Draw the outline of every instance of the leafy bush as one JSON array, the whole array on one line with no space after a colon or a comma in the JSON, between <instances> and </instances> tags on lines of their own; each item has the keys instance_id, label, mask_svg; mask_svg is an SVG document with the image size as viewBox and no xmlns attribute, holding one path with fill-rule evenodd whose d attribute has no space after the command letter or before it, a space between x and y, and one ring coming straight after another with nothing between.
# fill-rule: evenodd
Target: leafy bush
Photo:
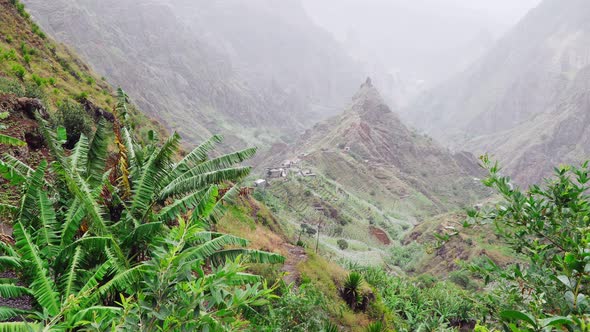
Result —
<instances>
[{"instance_id":1,"label":"leafy bush","mask_svg":"<svg viewBox=\"0 0 590 332\"><path fill-rule=\"evenodd\" d=\"M310 283L306 283L301 285L298 289L285 290L270 306L259 312L252 321L251 331L284 332L331 331L325 328L330 327L327 307L328 303L324 295Z\"/></svg>"},{"instance_id":2,"label":"leafy bush","mask_svg":"<svg viewBox=\"0 0 590 332\"><path fill-rule=\"evenodd\" d=\"M86 84L91 85L95 83L95 79L91 76L86 76L85 80L86 82Z\"/></svg>"},{"instance_id":3,"label":"leafy bush","mask_svg":"<svg viewBox=\"0 0 590 332\"><path fill-rule=\"evenodd\" d=\"M345 250L348 249L349 245L347 241L344 239L339 239L337 242L338 245L341 250Z\"/></svg>"},{"instance_id":4,"label":"leafy bush","mask_svg":"<svg viewBox=\"0 0 590 332\"><path fill-rule=\"evenodd\" d=\"M377 268L360 269L361 273L366 276L366 280L373 286L382 298L383 302L391 312L398 316L396 320L397 330L408 331L414 331L423 330L427 331L436 330L445 327L449 328L472 324L487 317L488 312L486 308L487 302L484 297L478 298L467 293L451 283L441 282L435 282L429 276L427 284L423 283L424 277L415 280L405 277L398 277L389 275L381 269Z\"/></svg>"},{"instance_id":5,"label":"leafy bush","mask_svg":"<svg viewBox=\"0 0 590 332\"><path fill-rule=\"evenodd\" d=\"M74 100L81 102L87 99L89 95L88 92L84 91L81 92L73 96Z\"/></svg>"},{"instance_id":6,"label":"leafy bush","mask_svg":"<svg viewBox=\"0 0 590 332\"><path fill-rule=\"evenodd\" d=\"M351 272L347 277L344 284L341 294L342 297L351 309L355 310L359 309L362 304L363 298L361 292L361 287L363 284L363 279L362 275L358 272Z\"/></svg>"},{"instance_id":7,"label":"leafy bush","mask_svg":"<svg viewBox=\"0 0 590 332\"><path fill-rule=\"evenodd\" d=\"M415 265L419 262L424 253L424 249L422 245L418 243L414 242L410 244L405 246L395 246L390 249L390 257L391 263L407 271L413 269Z\"/></svg>"},{"instance_id":8,"label":"leafy bush","mask_svg":"<svg viewBox=\"0 0 590 332\"><path fill-rule=\"evenodd\" d=\"M385 330L385 329L382 322L376 322L369 324L369 325L366 330L366 332L384 332Z\"/></svg>"},{"instance_id":9,"label":"leafy bush","mask_svg":"<svg viewBox=\"0 0 590 332\"><path fill-rule=\"evenodd\" d=\"M39 99L42 101L46 100L45 99L45 94L42 87L33 82L25 82L24 86L25 88L24 96L30 98L34 98Z\"/></svg>"},{"instance_id":10,"label":"leafy bush","mask_svg":"<svg viewBox=\"0 0 590 332\"><path fill-rule=\"evenodd\" d=\"M30 15L26 12L25 7L25 5L17 0L16 0L12 2L15 6L19 15L26 19L30 19Z\"/></svg>"},{"instance_id":11,"label":"leafy bush","mask_svg":"<svg viewBox=\"0 0 590 332\"><path fill-rule=\"evenodd\" d=\"M489 172L489 177L483 181L485 185L496 189L504 200L489 211L470 211L471 223L495 223L500 234L516 252L525 255L528 264L522 266L517 264L506 269L499 267L489 259L486 265L479 264L471 267L473 271L481 274L487 283L493 280L502 280L499 292L516 300L510 302L511 310L503 313L500 318L508 322L519 322L525 330L544 328L549 322L568 327L581 326L579 320L588 320L590 315L590 304L587 299L590 281L590 258L587 253L590 243L589 229L590 225L590 198L587 194L590 189L590 170L588 161L580 167L564 166L555 169L555 176L551 179L546 179L544 187L533 185L525 193L512 185L510 178L501 175L499 164L491 162L487 156L482 156L482 162Z\"/></svg>"},{"instance_id":12,"label":"leafy bush","mask_svg":"<svg viewBox=\"0 0 590 332\"><path fill-rule=\"evenodd\" d=\"M73 148L83 134L87 136L92 132L91 120L81 105L73 103L67 100L60 104L55 115L56 125L64 127L67 133L67 139L64 146L69 149Z\"/></svg>"},{"instance_id":13,"label":"leafy bush","mask_svg":"<svg viewBox=\"0 0 590 332\"><path fill-rule=\"evenodd\" d=\"M41 38L44 39L46 38L46 35L36 23L32 22L31 25L31 29L33 33L34 33Z\"/></svg>"},{"instance_id":14,"label":"leafy bush","mask_svg":"<svg viewBox=\"0 0 590 332\"><path fill-rule=\"evenodd\" d=\"M17 55L15 50L13 49L9 49L11 50L6 51L1 54L2 59L6 60L15 61L17 60Z\"/></svg>"},{"instance_id":15,"label":"leafy bush","mask_svg":"<svg viewBox=\"0 0 590 332\"><path fill-rule=\"evenodd\" d=\"M23 81L26 74L26 70L22 65L18 64L14 64L11 68L11 72L13 75Z\"/></svg>"},{"instance_id":16,"label":"leafy bush","mask_svg":"<svg viewBox=\"0 0 590 332\"><path fill-rule=\"evenodd\" d=\"M35 74L34 73L31 77L31 80L39 87L40 87L44 86L47 82L47 80Z\"/></svg>"}]
</instances>

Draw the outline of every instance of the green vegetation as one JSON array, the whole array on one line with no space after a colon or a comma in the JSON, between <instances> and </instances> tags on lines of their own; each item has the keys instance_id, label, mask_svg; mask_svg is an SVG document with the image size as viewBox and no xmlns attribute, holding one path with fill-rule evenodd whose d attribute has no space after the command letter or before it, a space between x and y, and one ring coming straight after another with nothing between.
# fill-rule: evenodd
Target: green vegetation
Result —
<instances>
[{"instance_id":1,"label":"green vegetation","mask_svg":"<svg viewBox=\"0 0 590 332\"><path fill-rule=\"evenodd\" d=\"M87 66L68 49L64 46L56 43L44 34L40 27L32 21L27 13L23 4L19 1L4 1L0 5L0 37L0 70L0 92L14 93L19 96L25 96L42 99L47 105L50 111L58 108L57 106L65 100L91 100L94 105L107 110L111 108L116 92L103 80L98 79L98 75L89 70ZM163 135L166 131L156 122L150 120L134 108L130 106L129 116L133 118L132 125L143 139L151 129ZM18 81L8 89L5 83L8 79ZM14 90L18 85L23 90L27 89L27 94ZM93 82L90 85L84 82Z\"/></svg>"},{"instance_id":2,"label":"green vegetation","mask_svg":"<svg viewBox=\"0 0 590 332\"><path fill-rule=\"evenodd\" d=\"M55 116L55 125L64 127L67 133L67 139L64 146L69 149L72 149L79 140L82 134L87 137L91 134L92 130L91 120L81 105L66 100L60 104Z\"/></svg>"},{"instance_id":3,"label":"green vegetation","mask_svg":"<svg viewBox=\"0 0 590 332\"><path fill-rule=\"evenodd\" d=\"M501 280L498 292L505 298L512 298L513 302L500 314L501 320L515 324L523 331L533 331L550 326L561 326L586 330L590 328L590 304L587 299L590 282L590 257L589 253L590 237L590 198L587 194L590 187L590 170L588 161L580 167L564 166L555 169L555 177L548 179L543 187L535 185L525 192L513 187L508 177L500 176L500 167L485 156L481 158L490 175L483 183L494 188L502 195L503 201L491 210L471 213L474 218L495 223L499 233L517 253L522 253L526 258L526 265L513 265L506 269L497 265L491 260L485 265L472 266L472 270L481 274L486 282Z\"/></svg>"},{"instance_id":4,"label":"green vegetation","mask_svg":"<svg viewBox=\"0 0 590 332\"><path fill-rule=\"evenodd\" d=\"M26 73L26 69L21 65L19 64L15 64L11 66L11 71L13 75L22 81L24 78Z\"/></svg>"},{"instance_id":5,"label":"green vegetation","mask_svg":"<svg viewBox=\"0 0 590 332\"><path fill-rule=\"evenodd\" d=\"M0 299L21 299L31 306L0 305L0 331L48 330L55 331L234 331L456 331L589 331L590 229L589 165L559 167L554 178L525 192L514 187L487 158L481 159L491 174L483 183L497 190L501 199L492 207L470 212L464 230L462 213L450 213L432 218L435 201L417 192L384 209L384 188L356 179L346 179L359 192L350 192L331 180L350 173L345 168L350 157L346 153L339 162L320 159L317 166L326 176L288 178L250 196L241 197L239 184L251 170L241 165L255 154L255 148L211 157L221 138L216 135L188 153L180 150L180 138L176 133L163 140L157 126L138 114L122 90L115 95L105 82L84 68L68 50L52 43L29 17L20 1L13 0L10 8L0 12L0 34L0 93L39 99L49 111L50 120L21 119L21 128L10 110L1 109L0 146L5 153L0 162L0 174L3 178L0 212L12 235L0 234ZM39 152L17 157L29 144L24 132L41 135ZM438 197L442 205L455 206L452 195L458 195L464 186L454 185ZM114 118L108 121L86 109L96 106L108 109L115 97ZM391 245L371 233L378 229L388 235ZM417 168L412 173L437 180L433 174ZM406 216L428 217L418 222ZM348 270L337 264L353 266Z\"/></svg>"},{"instance_id":6,"label":"green vegetation","mask_svg":"<svg viewBox=\"0 0 590 332\"><path fill-rule=\"evenodd\" d=\"M33 299L33 309L3 307L1 311L3 320L18 317L21 323L0 323L1 330L21 330L27 327L66 330L91 327L98 330L139 328L145 331L164 329L176 330L231 329L244 325L247 321L241 318L257 307L267 304L274 292L258 276L244 272L243 262L276 263L284 262L282 256L256 250L240 249L249 242L234 236L208 231L209 225L217 221L237 191L231 188L225 195L219 195L219 189L248 175L249 167L235 166L253 155L256 149L248 149L210 159L208 155L221 139L217 136L205 142L175 163L174 159L179 151L180 138L175 134L158 146L155 139L145 144L135 140L128 128L117 121L111 126L101 119L91 141L82 133L71 152L62 147L68 138L62 126L53 131L44 120L39 120L51 157L52 177L47 171L50 164L43 159L35 169L8 155L2 160L3 176L22 193L19 203L2 202L2 211L12 219L14 242L0 242L0 263L3 270L18 272L0 285L0 293L3 298L29 297ZM107 166L108 146L116 146L117 161ZM125 110L125 95L121 91L117 110ZM22 144L16 140L4 140L11 144Z\"/></svg>"}]
</instances>

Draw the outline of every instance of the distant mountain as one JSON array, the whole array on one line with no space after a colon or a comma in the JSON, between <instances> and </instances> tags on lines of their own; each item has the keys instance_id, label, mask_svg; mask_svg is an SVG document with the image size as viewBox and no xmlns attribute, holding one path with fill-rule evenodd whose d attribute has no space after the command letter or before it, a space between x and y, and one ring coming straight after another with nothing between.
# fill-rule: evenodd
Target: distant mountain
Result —
<instances>
[{"instance_id":1,"label":"distant mountain","mask_svg":"<svg viewBox=\"0 0 590 332\"><path fill-rule=\"evenodd\" d=\"M62 41L74 46L96 69L114 84L123 86L143 110L156 117L193 142L220 131L234 145L255 144L263 145L280 139L287 140L317 120L331 115L352 91L360 74L355 74L355 64L326 33L310 21L298 1L281 1L281 7L268 0L244 1L231 0L215 1L130 0L76 1L58 0L54 1L26 0L28 8L45 29Z\"/></svg>"},{"instance_id":2,"label":"distant mountain","mask_svg":"<svg viewBox=\"0 0 590 332\"><path fill-rule=\"evenodd\" d=\"M358 196L373 202L387 212L411 215L427 215L467 205L484 192L476 178L482 174L473 155L466 153L452 154L431 139L413 132L402 123L399 118L385 103L382 97L369 79L361 87L353 99L351 106L342 114L327 120L309 129L293 147L276 158L303 156L303 162L318 172L330 178Z\"/></svg>"},{"instance_id":3,"label":"distant mountain","mask_svg":"<svg viewBox=\"0 0 590 332\"><path fill-rule=\"evenodd\" d=\"M412 124L453 147L466 148L479 153L490 152L508 166L506 170L524 184L537 181L551 169L548 165L569 161L579 160L588 156L583 138L589 124L585 115L588 111L586 97L588 90L588 74L590 67L590 2L583 0L560 1L556 0L546 0L533 10L480 61L465 72L420 97L414 104L403 110L403 116Z\"/></svg>"}]
</instances>

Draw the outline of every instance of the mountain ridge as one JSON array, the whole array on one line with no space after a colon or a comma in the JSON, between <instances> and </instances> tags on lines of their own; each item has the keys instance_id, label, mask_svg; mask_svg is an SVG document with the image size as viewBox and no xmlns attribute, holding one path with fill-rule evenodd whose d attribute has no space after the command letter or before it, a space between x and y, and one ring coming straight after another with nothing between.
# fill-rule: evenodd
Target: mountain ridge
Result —
<instances>
[{"instance_id":1,"label":"mountain ridge","mask_svg":"<svg viewBox=\"0 0 590 332\"><path fill-rule=\"evenodd\" d=\"M398 115L388 107L369 78L355 95L351 104L342 114L326 120L307 130L295 144L274 160L275 165L282 158L286 159L304 156L303 160L320 173L326 174L349 190L366 199L377 201L385 211L395 212L395 204L411 206L416 204L416 210L425 209L417 214L441 212L453 207L465 206L481 192L476 180L482 173L474 156L466 152L452 154L430 138L417 134L404 125Z\"/></svg>"},{"instance_id":2,"label":"mountain ridge","mask_svg":"<svg viewBox=\"0 0 590 332\"><path fill-rule=\"evenodd\" d=\"M586 155L556 160L553 155L563 155L562 149L568 149L562 144L555 145L550 149L542 151L537 148L531 150L532 158L527 155L526 146L550 145L526 127L529 122L538 128L552 128L554 124L547 113L560 118L565 111L562 106L574 103L580 92L587 90L587 73L590 67L590 47L590 3L581 0L567 1L546 0L533 10L489 52L477 63L469 69L441 86L423 94L412 106L402 110L403 119L454 148L467 149L479 154L488 153L495 155L502 162L508 164L507 171L519 179L521 184L530 184L549 174L545 165L542 172L528 172L527 168L534 167L532 161L547 159L559 162L579 160ZM520 136L519 140L525 145L521 150L517 144L486 144L511 135ZM554 142L563 142L563 138L555 137ZM524 132L530 133L526 139L522 137ZM544 124L538 123L543 119Z\"/></svg>"},{"instance_id":3,"label":"mountain ridge","mask_svg":"<svg viewBox=\"0 0 590 332\"><path fill-rule=\"evenodd\" d=\"M344 71L355 67L353 61L347 57L313 25L304 29L299 25L280 19L280 11L262 6L269 1L247 2L238 7L221 5L235 2L179 2L172 6L172 2L127 0L121 1L108 0L99 4L87 0L77 3L61 0L49 3L37 0L27 0L28 8L48 31L74 47L100 72L115 84L127 87L128 92L146 112L164 122L169 129L176 130L193 143L215 133L224 134L229 144L242 146L254 144L264 146L276 141L288 140L339 104L352 90ZM264 49L251 47L260 44L260 38L274 39L280 41ZM261 66L260 58L276 58L277 67ZM246 12L256 14L256 19L248 20L240 14ZM305 20L304 12L298 11L293 20ZM318 52L330 55L330 61L325 61L326 57L314 57ZM282 43L284 39L299 41L297 45ZM268 29L269 22L278 23L276 29ZM236 29L241 32L242 39L234 37ZM320 91L314 96L310 91Z\"/></svg>"}]
</instances>

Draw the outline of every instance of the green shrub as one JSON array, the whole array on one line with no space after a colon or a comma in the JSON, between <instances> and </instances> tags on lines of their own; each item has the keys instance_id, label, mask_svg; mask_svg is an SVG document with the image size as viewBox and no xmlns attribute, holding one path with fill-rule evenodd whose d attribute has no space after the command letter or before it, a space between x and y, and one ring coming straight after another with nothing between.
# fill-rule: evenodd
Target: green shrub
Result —
<instances>
[{"instance_id":1,"label":"green shrub","mask_svg":"<svg viewBox=\"0 0 590 332\"><path fill-rule=\"evenodd\" d=\"M79 105L66 100L60 104L55 116L56 124L65 128L67 133L67 140L65 144L65 148L72 149L75 145L75 144L79 139L81 134L89 136L92 131L91 120L84 109Z\"/></svg>"},{"instance_id":2,"label":"green shrub","mask_svg":"<svg viewBox=\"0 0 590 332\"><path fill-rule=\"evenodd\" d=\"M390 311L400 316L395 320L398 330L411 331L447 331L443 327L472 324L479 320L487 318L489 314L487 307L489 303L484 296L468 293L451 283L443 282L438 282L431 276L424 276L414 279L389 275L383 269L365 269L360 273L367 275L366 279L375 289L381 297L383 302Z\"/></svg>"},{"instance_id":3,"label":"green shrub","mask_svg":"<svg viewBox=\"0 0 590 332\"><path fill-rule=\"evenodd\" d=\"M345 250L348 249L349 245L347 241L343 239L339 239L337 242L338 245L341 250Z\"/></svg>"},{"instance_id":4,"label":"green shrub","mask_svg":"<svg viewBox=\"0 0 590 332\"><path fill-rule=\"evenodd\" d=\"M11 49L5 52L1 55L4 60L14 61L18 60L17 59L16 51L13 49Z\"/></svg>"},{"instance_id":5,"label":"green shrub","mask_svg":"<svg viewBox=\"0 0 590 332\"><path fill-rule=\"evenodd\" d=\"M321 331L333 331L333 329L326 329L329 318L327 311L328 304L325 295L311 284L304 284L297 289L288 290L277 299L268 307L257 315L251 320L252 324L248 330L253 331L294 332Z\"/></svg>"},{"instance_id":6,"label":"green shrub","mask_svg":"<svg viewBox=\"0 0 590 332\"><path fill-rule=\"evenodd\" d=\"M366 332L384 332L385 330L385 329L382 322L376 322L369 324L369 325L366 330Z\"/></svg>"},{"instance_id":7,"label":"green shrub","mask_svg":"<svg viewBox=\"0 0 590 332\"><path fill-rule=\"evenodd\" d=\"M88 92L84 91L81 92L73 96L74 100L79 101L77 102L82 102L82 101L87 99L89 95Z\"/></svg>"},{"instance_id":8,"label":"green shrub","mask_svg":"<svg viewBox=\"0 0 590 332\"><path fill-rule=\"evenodd\" d=\"M558 324L559 330L577 330L584 325L574 319L588 320L590 313L590 304L588 300L590 279L590 262L588 252L590 245L590 200L588 193L590 182L590 162L585 162L579 167L566 165L557 167L553 177L542 182L543 186L535 185L524 191L512 184L510 178L503 176L499 164L491 161L487 155L480 159L490 175L482 182L487 186L493 188L501 195L502 199L498 205L490 210L478 211L467 224L483 222L494 222L499 233L515 252L523 255L527 264L516 264L506 267L497 266L492 260L471 266L472 271L481 275L486 283L499 280L498 293L505 298L514 299L506 306L510 309L499 317L508 324L519 321L532 329L539 329L546 326L546 322L551 321ZM559 316L568 316L572 319L564 319Z\"/></svg>"},{"instance_id":9,"label":"green shrub","mask_svg":"<svg viewBox=\"0 0 590 332\"><path fill-rule=\"evenodd\" d=\"M5 40L7 43L11 44L13 41L13 37L10 35L6 35Z\"/></svg>"},{"instance_id":10,"label":"green shrub","mask_svg":"<svg viewBox=\"0 0 590 332\"><path fill-rule=\"evenodd\" d=\"M361 287L363 284L363 276L359 272L353 271L347 277L344 283L344 286L341 292L341 296L352 310L357 310L362 303L363 298L361 292Z\"/></svg>"},{"instance_id":11,"label":"green shrub","mask_svg":"<svg viewBox=\"0 0 590 332\"><path fill-rule=\"evenodd\" d=\"M331 322L326 322L328 323L325 323L323 328L322 331L323 332L339 332L338 326L337 326Z\"/></svg>"},{"instance_id":12,"label":"green shrub","mask_svg":"<svg viewBox=\"0 0 590 332\"><path fill-rule=\"evenodd\" d=\"M24 4L17 1L16 1L15 5L18 13L20 15L26 19L29 19L30 17L30 15L26 12Z\"/></svg>"},{"instance_id":13,"label":"green shrub","mask_svg":"<svg viewBox=\"0 0 590 332\"><path fill-rule=\"evenodd\" d=\"M29 54L25 54L23 57L24 62L28 65L30 65L31 58Z\"/></svg>"},{"instance_id":14,"label":"green shrub","mask_svg":"<svg viewBox=\"0 0 590 332\"><path fill-rule=\"evenodd\" d=\"M40 87L44 86L47 82L47 80L35 74L34 73L31 77L32 81L38 86Z\"/></svg>"},{"instance_id":15,"label":"green shrub","mask_svg":"<svg viewBox=\"0 0 590 332\"><path fill-rule=\"evenodd\" d=\"M45 34L37 24L33 22L31 26L31 28L32 32L39 36L40 38L45 39L46 37L46 35Z\"/></svg>"},{"instance_id":16,"label":"green shrub","mask_svg":"<svg viewBox=\"0 0 590 332\"><path fill-rule=\"evenodd\" d=\"M471 276L470 276L468 272L460 270L458 271L454 271L449 274L449 281L450 281L466 290L476 290L479 288L477 283L473 281Z\"/></svg>"},{"instance_id":17,"label":"green shrub","mask_svg":"<svg viewBox=\"0 0 590 332\"><path fill-rule=\"evenodd\" d=\"M390 257L391 263L407 271L413 269L420 260L424 254L424 250L423 245L416 242L410 244L405 246L395 246L390 249Z\"/></svg>"},{"instance_id":18,"label":"green shrub","mask_svg":"<svg viewBox=\"0 0 590 332\"><path fill-rule=\"evenodd\" d=\"M14 64L11 68L11 71L13 75L21 80L23 80L26 74L26 70L22 65L18 64Z\"/></svg>"}]
</instances>

